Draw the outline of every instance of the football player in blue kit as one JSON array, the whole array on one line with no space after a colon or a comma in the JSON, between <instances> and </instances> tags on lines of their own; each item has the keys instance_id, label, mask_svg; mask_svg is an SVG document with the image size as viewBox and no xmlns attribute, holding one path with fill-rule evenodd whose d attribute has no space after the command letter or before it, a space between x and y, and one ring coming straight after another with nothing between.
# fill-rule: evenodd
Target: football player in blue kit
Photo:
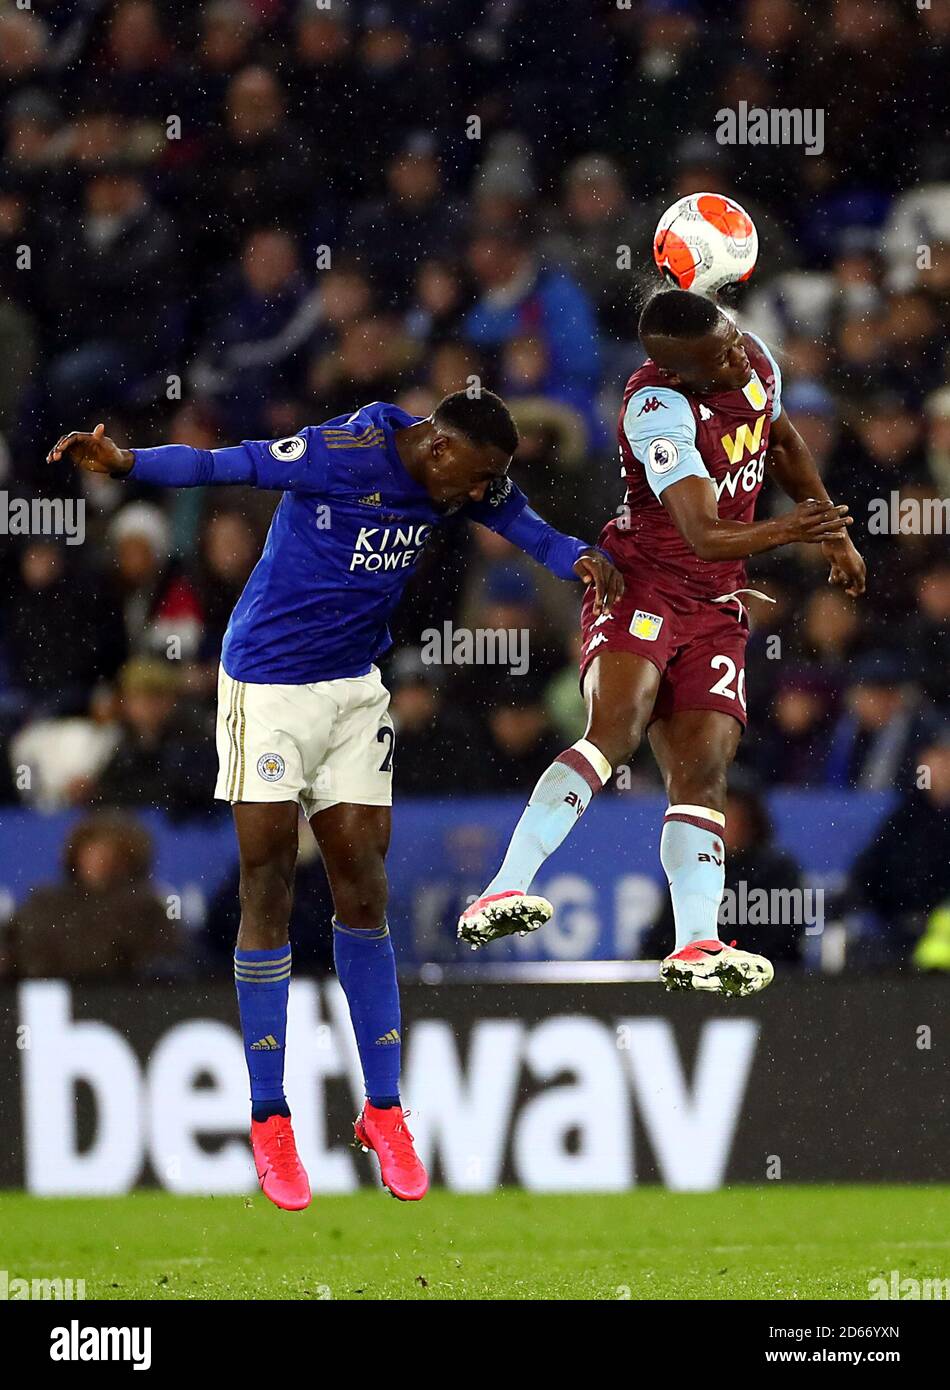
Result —
<instances>
[{"instance_id":1,"label":"football player in blue kit","mask_svg":"<svg viewBox=\"0 0 950 1390\"><path fill-rule=\"evenodd\" d=\"M240 484L282 491L260 559L233 611L222 647L217 712L218 777L215 796L231 803L239 846L241 918L233 966L251 1090L253 1152L263 1192L280 1207L299 1211L312 1199L308 1179L297 1153L283 1082L291 951L289 933L300 808L309 820L324 860L334 900L334 961L349 1007L365 1079L366 1101L354 1127L357 1141L377 1154L384 1184L401 1200L420 1200L428 1181L405 1121L399 1094L401 1027L396 968L386 915L394 730L376 660L391 645L387 624L435 526L457 513L497 531L560 577L593 586L597 608L606 611L622 592L621 577L604 553L545 524L507 475L519 436L503 400L484 390L447 396L426 420L379 401L286 438L206 451L177 445L128 450L105 438L104 427L64 435L47 456L88 470L164 487Z\"/></svg>"}]
</instances>

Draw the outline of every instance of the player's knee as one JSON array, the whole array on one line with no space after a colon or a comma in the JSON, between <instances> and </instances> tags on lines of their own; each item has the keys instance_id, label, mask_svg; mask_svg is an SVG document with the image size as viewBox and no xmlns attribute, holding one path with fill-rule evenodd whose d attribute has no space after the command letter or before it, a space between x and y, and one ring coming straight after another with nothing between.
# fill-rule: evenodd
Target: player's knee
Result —
<instances>
[{"instance_id":1,"label":"player's knee","mask_svg":"<svg viewBox=\"0 0 950 1390\"><path fill-rule=\"evenodd\" d=\"M638 711L613 711L608 718L596 711L591 718L584 737L597 747L614 770L633 756L640 744L643 734L643 721Z\"/></svg>"}]
</instances>

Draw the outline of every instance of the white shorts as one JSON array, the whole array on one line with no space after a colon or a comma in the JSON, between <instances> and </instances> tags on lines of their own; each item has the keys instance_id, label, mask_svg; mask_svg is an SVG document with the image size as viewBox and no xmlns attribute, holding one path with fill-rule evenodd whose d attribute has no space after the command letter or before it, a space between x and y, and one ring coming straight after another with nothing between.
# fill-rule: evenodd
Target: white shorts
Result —
<instances>
[{"instance_id":1,"label":"white shorts","mask_svg":"<svg viewBox=\"0 0 950 1390\"><path fill-rule=\"evenodd\" d=\"M298 685L260 684L235 681L219 666L216 738L219 766L214 798L231 802L298 802L307 817L340 803L386 806L392 805L393 722L388 712L389 696L375 665L366 676Z\"/></svg>"}]
</instances>

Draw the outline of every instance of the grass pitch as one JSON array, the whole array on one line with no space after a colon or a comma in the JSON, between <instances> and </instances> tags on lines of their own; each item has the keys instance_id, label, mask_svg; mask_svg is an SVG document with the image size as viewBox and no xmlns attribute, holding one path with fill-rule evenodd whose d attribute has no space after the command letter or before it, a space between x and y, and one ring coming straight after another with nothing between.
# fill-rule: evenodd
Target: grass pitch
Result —
<instances>
[{"instance_id":1,"label":"grass pitch","mask_svg":"<svg viewBox=\"0 0 950 1390\"><path fill-rule=\"evenodd\" d=\"M778 1184L681 1195L650 1187L612 1195L538 1195L510 1189L491 1195L457 1195L435 1190L420 1204L400 1204L377 1191L317 1199L305 1214L280 1213L263 1198L187 1198L149 1191L115 1199L42 1199L0 1192L0 1267L10 1279L83 1278L87 1299L398 1299L726 1299L868 1298L868 1280L894 1271L920 1279L950 1277L950 1187L790 1187Z\"/></svg>"}]
</instances>

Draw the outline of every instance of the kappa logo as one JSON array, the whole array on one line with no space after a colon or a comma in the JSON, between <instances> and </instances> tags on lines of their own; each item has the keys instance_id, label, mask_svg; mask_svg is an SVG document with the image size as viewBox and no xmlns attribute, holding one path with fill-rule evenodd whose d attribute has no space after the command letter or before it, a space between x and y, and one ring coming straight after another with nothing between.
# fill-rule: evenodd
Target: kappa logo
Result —
<instances>
[{"instance_id":1,"label":"kappa logo","mask_svg":"<svg viewBox=\"0 0 950 1390\"><path fill-rule=\"evenodd\" d=\"M648 399L643 405L638 413L638 416L654 412L661 408L667 408L665 404L654 396Z\"/></svg>"},{"instance_id":2,"label":"kappa logo","mask_svg":"<svg viewBox=\"0 0 950 1390\"><path fill-rule=\"evenodd\" d=\"M602 631L594 635L590 641L588 647L588 654L598 646L607 642L607 636Z\"/></svg>"},{"instance_id":3,"label":"kappa logo","mask_svg":"<svg viewBox=\"0 0 950 1390\"><path fill-rule=\"evenodd\" d=\"M708 407L703 404L699 404L699 411L701 420L705 422L712 418L713 413Z\"/></svg>"}]
</instances>

